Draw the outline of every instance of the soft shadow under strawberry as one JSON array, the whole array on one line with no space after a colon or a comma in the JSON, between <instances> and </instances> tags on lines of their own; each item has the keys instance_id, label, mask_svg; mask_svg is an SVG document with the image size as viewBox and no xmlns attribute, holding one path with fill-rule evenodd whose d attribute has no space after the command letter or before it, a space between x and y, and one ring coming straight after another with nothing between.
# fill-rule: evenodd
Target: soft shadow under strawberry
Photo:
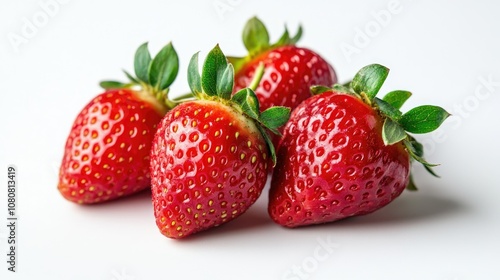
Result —
<instances>
[{"instance_id":1,"label":"soft shadow under strawberry","mask_svg":"<svg viewBox=\"0 0 500 280\"><path fill-rule=\"evenodd\" d=\"M130 209L136 209L139 205L143 206L147 204L147 205L152 207L151 200L151 191L149 188L133 194L120 198L122 199L108 201L105 203L89 204L77 205L76 208L84 209L82 210L91 212L95 210L96 211L102 211L103 208L110 209L117 209L125 211L130 211Z\"/></svg>"},{"instance_id":2,"label":"soft shadow under strawberry","mask_svg":"<svg viewBox=\"0 0 500 280\"><path fill-rule=\"evenodd\" d=\"M415 223L427 220L433 220L460 214L458 213L469 211L467 207L463 202L441 195L435 194L413 193L403 193L399 198L383 208L375 212L360 216L351 217L335 222L295 228L301 230L316 230L320 228L350 227L383 226L407 223Z\"/></svg>"},{"instance_id":3,"label":"soft shadow under strawberry","mask_svg":"<svg viewBox=\"0 0 500 280\"><path fill-rule=\"evenodd\" d=\"M434 194L410 193L406 193L378 212L352 219L353 223L358 223L362 225L381 224L411 223L426 220L439 219L444 216L455 215L461 212L468 211L467 206L463 203L448 197Z\"/></svg>"},{"instance_id":4,"label":"soft shadow under strawberry","mask_svg":"<svg viewBox=\"0 0 500 280\"><path fill-rule=\"evenodd\" d=\"M177 242L192 242L201 241L205 242L209 239L224 239L233 236L237 236L240 234L245 234L252 235L252 233L261 232L265 231L277 226L269 217L266 211L266 206L267 202L260 199L249 210L236 219L230 222L208 230L203 231L193 235L177 240Z\"/></svg>"}]
</instances>

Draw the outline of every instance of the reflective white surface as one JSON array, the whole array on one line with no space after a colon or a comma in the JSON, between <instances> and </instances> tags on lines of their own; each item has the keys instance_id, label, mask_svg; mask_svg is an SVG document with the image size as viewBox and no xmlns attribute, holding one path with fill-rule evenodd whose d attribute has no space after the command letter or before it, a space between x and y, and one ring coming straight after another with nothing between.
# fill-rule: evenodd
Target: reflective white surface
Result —
<instances>
[{"instance_id":1,"label":"reflective white surface","mask_svg":"<svg viewBox=\"0 0 500 280\"><path fill-rule=\"evenodd\" d=\"M438 280L495 279L499 277L500 237L500 181L498 174L500 127L500 69L499 4L493 1L363 1L268 1L217 0L177 1L40 1L3 1L0 5L0 74L2 85L0 108L0 171L0 218L0 253L6 257L7 243L6 213L7 165L13 163L18 167L18 273L7 272L7 263L0 264L0 279L110 279L119 280L180 279L434 279ZM92 97L101 92L97 82L104 79L123 79L122 69L132 70L133 52L143 41L149 41L153 54L172 39L181 61L180 75L171 90L173 96L187 92L186 72L189 59L197 50L203 56L218 42L227 55L244 55L241 32L246 19L257 14L269 27L272 40L278 39L286 22L293 33L300 22L305 30L299 45L313 48L333 64L341 81L346 81L362 66L376 62L392 68L382 91L405 89L415 93L403 110L422 104L435 104L443 107L453 114L437 133L417 137L425 144L428 161L442 163L436 170L442 178L433 178L418 165L414 171L420 191L403 195L387 207L373 214L326 225L289 230L273 224L266 212L268 187L259 201L243 216L229 224L182 241L169 240L161 235L155 225L151 203L147 193L106 204L82 207L65 201L57 192L57 170L62 156L64 143L76 114Z\"/></svg>"}]
</instances>

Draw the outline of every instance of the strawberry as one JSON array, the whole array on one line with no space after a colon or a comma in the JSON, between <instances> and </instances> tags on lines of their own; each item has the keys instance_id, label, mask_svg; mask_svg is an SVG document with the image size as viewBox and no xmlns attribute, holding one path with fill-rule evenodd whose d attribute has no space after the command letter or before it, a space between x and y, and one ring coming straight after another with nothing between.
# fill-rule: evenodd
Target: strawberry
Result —
<instances>
[{"instance_id":1,"label":"strawberry","mask_svg":"<svg viewBox=\"0 0 500 280\"><path fill-rule=\"evenodd\" d=\"M81 204L92 204L111 200L138 192L150 186L149 161L149 153L152 141L157 125L168 109L172 108L176 104L167 100L168 87L174 80L178 71L178 57L172 45L168 44L152 60L146 43L138 48L135 57L135 70L137 78L125 72L131 81L127 84L113 81L105 81L100 84L107 90L91 100L81 111L74 122L66 142L63 159L60 168L58 190L67 200Z\"/></svg>"},{"instance_id":2,"label":"strawberry","mask_svg":"<svg viewBox=\"0 0 500 280\"><path fill-rule=\"evenodd\" d=\"M248 86L254 89L263 110L273 106L284 106L293 109L303 101L311 96L310 87L314 85L326 85L331 86L337 82L336 74L332 66L318 54L307 48L298 47L294 44L300 39L302 32L301 26L295 36L291 39L287 29L277 43L271 45L268 32L265 26L258 18L254 17L247 22L243 32L243 42L249 53L246 57L240 58L231 57L230 61L235 64L235 92ZM260 64L264 64L265 71L259 84L251 84L256 69ZM280 136L275 135L272 143L277 144Z\"/></svg>"},{"instance_id":3,"label":"strawberry","mask_svg":"<svg viewBox=\"0 0 500 280\"><path fill-rule=\"evenodd\" d=\"M268 208L269 215L278 224L288 227L294 227L335 221L343 218L370 213L386 205L399 196L405 188L415 189L410 173L410 159L415 160L423 164L428 171L435 175L432 169L434 165L424 161L422 146L409 133L426 133L437 129L449 115L444 109L436 106L419 106L403 114L399 109L412 93L405 91L394 91L389 93L382 99L375 97L388 74L388 69L383 66L375 64L367 66L357 73L349 88L338 85L333 88L314 87L313 91L316 95L306 100L293 111L289 121L284 128L284 135L277 152L278 164L273 173Z\"/></svg>"},{"instance_id":4,"label":"strawberry","mask_svg":"<svg viewBox=\"0 0 500 280\"><path fill-rule=\"evenodd\" d=\"M288 120L290 109L282 107L272 107L260 113L258 100L253 90L244 88L231 97L234 82L233 65L228 63L220 48L216 46L206 57L201 77L198 71L198 54L194 55L189 66L188 82L196 99L182 103L167 113L160 123L152 144L151 159L152 198L157 225L163 235L172 238L182 238L197 232L211 228L230 221L244 213L259 197L266 183L268 170L268 158L275 159L274 148L265 129L275 131Z\"/></svg>"}]
</instances>

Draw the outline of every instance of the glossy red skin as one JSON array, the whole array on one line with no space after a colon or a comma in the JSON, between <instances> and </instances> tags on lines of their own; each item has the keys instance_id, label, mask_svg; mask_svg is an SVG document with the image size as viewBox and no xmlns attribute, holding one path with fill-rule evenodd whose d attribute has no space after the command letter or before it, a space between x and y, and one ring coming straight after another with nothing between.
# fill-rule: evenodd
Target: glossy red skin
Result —
<instances>
[{"instance_id":1,"label":"glossy red skin","mask_svg":"<svg viewBox=\"0 0 500 280\"><path fill-rule=\"evenodd\" d=\"M193 101L179 105L169 112L161 122L154 139L151 154L152 198L157 225L162 234L170 238L182 238L197 232L211 228L230 221L244 213L259 197L266 182L268 170L267 158L269 157L267 148L263 138L253 123L234 109L215 101Z\"/></svg>"},{"instance_id":2,"label":"glossy red skin","mask_svg":"<svg viewBox=\"0 0 500 280\"><path fill-rule=\"evenodd\" d=\"M370 213L386 205L401 194L409 180L410 158L404 147L401 143L385 146L381 137L382 119L372 108L353 96L334 92L327 92L310 98L297 107L286 126L283 138L277 153L278 164L274 171L271 186L268 211L272 219L282 226L293 227L330 222L353 216Z\"/></svg>"},{"instance_id":3,"label":"glossy red skin","mask_svg":"<svg viewBox=\"0 0 500 280\"><path fill-rule=\"evenodd\" d=\"M318 85L331 86L337 82L336 74L332 66L320 56L316 53L306 48L301 48L294 46L282 46L263 53L256 57L239 70L235 76L235 92L243 88L248 87L254 77L254 73L260 62L264 63L265 68L265 72L255 92L259 100L261 112L273 106L284 106L293 109L297 107L300 103L311 96L310 87L314 85ZM276 147L279 141L279 136L273 136L273 142Z\"/></svg>"},{"instance_id":4,"label":"glossy red skin","mask_svg":"<svg viewBox=\"0 0 500 280\"><path fill-rule=\"evenodd\" d=\"M109 90L97 96L84 107L75 120L66 142L64 155L60 169L58 189L63 196L70 201L82 204L88 204L104 202L135 193L150 187L149 162L149 153L156 128L162 117L150 104L139 99L134 91L121 89L119 90Z\"/></svg>"}]
</instances>

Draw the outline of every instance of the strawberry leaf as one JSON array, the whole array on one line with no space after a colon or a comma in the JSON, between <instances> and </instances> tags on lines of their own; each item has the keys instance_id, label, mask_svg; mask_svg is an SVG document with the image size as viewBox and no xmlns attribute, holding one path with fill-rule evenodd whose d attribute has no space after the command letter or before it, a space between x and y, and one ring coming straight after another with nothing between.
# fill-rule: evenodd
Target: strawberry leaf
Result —
<instances>
[{"instance_id":1,"label":"strawberry leaf","mask_svg":"<svg viewBox=\"0 0 500 280\"><path fill-rule=\"evenodd\" d=\"M129 84L121 83L123 82L113 81L101 81L99 85L104 89L116 89L125 88L129 86Z\"/></svg>"},{"instance_id":2,"label":"strawberry leaf","mask_svg":"<svg viewBox=\"0 0 500 280\"><path fill-rule=\"evenodd\" d=\"M147 42L139 46L134 55L134 67L135 77L125 70L122 70L128 79L129 83L125 83L114 81L104 81L99 84L105 89L118 88L128 88L135 86L135 90L145 97L151 97L146 101L152 104L159 113L164 114L167 110L176 106L180 102L172 102L168 97L168 88L175 79L178 73L178 57L171 43L164 47L156 56L152 61Z\"/></svg>"},{"instance_id":3,"label":"strawberry leaf","mask_svg":"<svg viewBox=\"0 0 500 280\"><path fill-rule=\"evenodd\" d=\"M312 94L312 95L316 95L321 94L325 92L330 91L333 89L331 88L326 86L318 85L314 85L316 86L311 86L310 90Z\"/></svg>"},{"instance_id":4,"label":"strawberry leaf","mask_svg":"<svg viewBox=\"0 0 500 280\"><path fill-rule=\"evenodd\" d=\"M333 87L333 89L339 92L349 93L353 93L352 92L351 88L348 87L344 85L339 84L335 84Z\"/></svg>"},{"instance_id":5,"label":"strawberry leaf","mask_svg":"<svg viewBox=\"0 0 500 280\"><path fill-rule=\"evenodd\" d=\"M290 34L286 26L285 25L285 30L284 32L278 41L272 45L272 47L276 47L288 45L293 45L297 43L300 39L302 35L303 31L302 26L299 25L298 31L294 37L290 37Z\"/></svg>"},{"instance_id":6,"label":"strawberry leaf","mask_svg":"<svg viewBox=\"0 0 500 280\"><path fill-rule=\"evenodd\" d=\"M432 175L437 178L440 178L440 176L435 173L435 171L431 168L433 167L429 165L425 165L424 163L424 168Z\"/></svg>"},{"instance_id":7,"label":"strawberry leaf","mask_svg":"<svg viewBox=\"0 0 500 280\"><path fill-rule=\"evenodd\" d=\"M389 69L386 67L379 64L372 64L362 68L355 76L351 82L351 86L357 94L365 93L371 101L377 94L388 75Z\"/></svg>"},{"instance_id":8,"label":"strawberry leaf","mask_svg":"<svg viewBox=\"0 0 500 280\"><path fill-rule=\"evenodd\" d=\"M191 90L193 94L197 94L202 92L201 81L201 79L198 68L198 61L199 51L192 56L192 57L189 63L188 68L188 83Z\"/></svg>"},{"instance_id":9,"label":"strawberry leaf","mask_svg":"<svg viewBox=\"0 0 500 280\"><path fill-rule=\"evenodd\" d=\"M417 191L418 189L415 184L413 178L412 174L410 174L409 179L409 181L406 187L407 190L412 191Z\"/></svg>"},{"instance_id":10,"label":"strawberry leaf","mask_svg":"<svg viewBox=\"0 0 500 280\"><path fill-rule=\"evenodd\" d=\"M290 112L291 112L290 108L281 106L276 106L269 108L262 112L258 120L266 127L276 133L277 129L285 124L288 120L290 116Z\"/></svg>"},{"instance_id":11,"label":"strawberry leaf","mask_svg":"<svg viewBox=\"0 0 500 280\"><path fill-rule=\"evenodd\" d=\"M264 139L266 143L270 153L273 164L273 168L276 164L276 151L271 139L267 132L262 126L258 125L257 126L257 127Z\"/></svg>"},{"instance_id":12,"label":"strawberry leaf","mask_svg":"<svg viewBox=\"0 0 500 280\"><path fill-rule=\"evenodd\" d=\"M246 48L249 52L251 56L258 53L263 50L268 48L270 45L270 40L269 35L267 29L263 23L256 16L248 20L244 28L243 33L243 42Z\"/></svg>"},{"instance_id":13,"label":"strawberry leaf","mask_svg":"<svg viewBox=\"0 0 500 280\"><path fill-rule=\"evenodd\" d=\"M131 82L135 84L139 84L140 83L138 79L134 77L129 73L125 70L123 70L123 71L126 76Z\"/></svg>"},{"instance_id":14,"label":"strawberry leaf","mask_svg":"<svg viewBox=\"0 0 500 280\"><path fill-rule=\"evenodd\" d=\"M149 82L148 72L151 61L151 56L148 49L148 42L146 42L141 45L137 50L135 54L134 63L134 70L137 78L145 83Z\"/></svg>"},{"instance_id":15,"label":"strawberry leaf","mask_svg":"<svg viewBox=\"0 0 500 280\"><path fill-rule=\"evenodd\" d=\"M343 93L351 95L358 97L360 97L358 94L354 93L352 89L348 86L340 84L335 84L331 87L321 85L317 85L311 86L310 90L312 95L316 95L321 94L328 91L332 91L332 90L336 92Z\"/></svg>"},{"instance_id":16,"label":"strawberry leaf","mask_svg":"<svg viewBox=\"0 0 500 280\"><path fill-rule=\"evenodd\" d=\"M281 46L289 44L290 40L291 40L290 35L286 26L285 25L285 30L281 37L280 38L273 46Z\"/></svg>"},{"instance_id":17,"label":"strawberry leaf","mask_svg":"<svg viewBox=\"0 0 500 280\"><path fill-rule=\"evenodd\" d=\"M397 109L392 106L392 105L385 101L375 97L373 100L375 101L375 103L380 111L385 115L390 118L397 120L401 117L402 113Z\"/></svg>"},{"instance_id":18,"label":"strawberry leaf","mask_svg":"<svg viewBox=\"0 0 500 280\"><path fill-rule=\"evenodd\" d=\"M426 133L431 132L438 128L450 114L446 111L440 107L436 106L428 105L424 105L412 109L406 113L401 116L399 122L404 129L409 132L414 133Z\"/></svg>"},{"instance_id":19,"label":"strawberry leaf","mask_svg":"<svg viewBox=\"0 0 500 280\"><path fill-rule=\"evenodd\" d=\"M208 54L204 63L201 78L201 83L203 90L207 95L212 96L218 96L218 91L219 85L222 81L224 73L227 67L227 59L218 45L216 45Z\"/></svg>"},{"instance_id":20,"label":"strawberry leaf","mask_svg":"<svg viewBox=\"0 0 500 280\"><path fill-rule=\"evenodd\" d=\"M227 100L231 98L232 90L233 92L234 78L234 69L232 65L233 64L227 64L226 68L223 73L218 84L217 85L217 95Z\"/></svg>"},{"instance_id":21,"label":"strawberry leaf","mask_svg":"<svg viewBox=\"0 0 500 280\"><path fill-rule=\"evenodd\" d=\"M162 90L168 88L176 78L178 72L179 62L177 54L171 43L170 43L163 47L160 51L150 63L148 75L150 84L156 88Z\"/></svg>"},{"instance_id":22,"label":"strawberry leaf","mask_svg":"<svg viewBox=\"0 0 500 280\"><path fill-rule=\"evenodd\" d=\"M440 164L432 164L427 162L422 156L423 152L422 148L422 145L413 139L412 141L406 140L402 141L405 146L412 159L413 159L421 163L428 172L432 175L439 178L439 176L433 171L432 167L438 166ZM417 145L414 144L419 144Z\"/></svg>"},{"instance_id":23,"label":"strawberry leaf","mask_svg":"<svg viewBox=\"0 0 500 280\"><path fill-rule=\"evenodd\" d=\"M422 157L418 155L417 156L417 152L415 148L410 141L406 140L403 141L403 142L408 151L412 158L419 162L425 166L430 167L434 167L440 165L438 164L433 164L429 163Z\"/></svg>"},{"instance_id":24,"label":"strawberry leaf","mask_svg":"<svg viewBox=\"0 0 500 280\"><path fill-rule=\"evenodd\" d=\"M255 94L252 90L248 88L244 88L237 92L237 93L230 99L239 105L245 114L246 114L253 119L258 120L259 118L259 102L256 95Z\"/></svg>"},{"instance_id":25,"label":"strawberry leaf","mask_svg":"<svg viewBox=\"0 0 500 280\"><path fill-rule=\"evenodd\" d=\"M382 137L385 145L391 145L397 143L401 141L407 137L407 135L405 131L398 123L394 121L390 118L386 118L383 125L382 132Z\"/></svg>"},{"instance_id":26,"label":"strawberry leaf","mask_svg":"<svg viewBox=\"0 0 500 280\"><path fill-rule=\"evenodd\" d=\"M295 36L290 39L290 44L296 44L301 38L303 33L303 29L301 25L299 25L298 30Z\"/></svg>"},{"instance_id":27,"label":"strawberry leaf","mask_svg":"<svg viewBox=\"0 0 500 280\"><path fill-rule=\"evenodd\" d=\"M405 102L411 97L412 93L408 91L400 90L395 90L397 91L392 91L386 94L383 98L384 101L388 103L392 106L397 109L400 109Z\"/></svg>"},{"instance_id":28,"label":"strawberry leaf","mask_svg":"<svg viewBox=\"0 0 500 280\"><path fill-rule=\"evenodd\" d=\"M424 149L423 145L416 140L416 139L411 136L408 135L408 140L413 148L414 152L417 156L422 157L424 156Z\"/></svg>"},{"instance_id":29,"label":"strawberry leaf","mask_svg":"<svg viewBox=\"0 0 500 280\"><path fill-rule=\"evenodd\" d=\"M249 53L244 57L228 57L229 62L233 64L236 74L249 60L270 49L282 46L296 44L300 39L303 33L302 26L299 25L297 33L292 38L286 26L284 31L279 40L273 44L270 43L270 37L267 29L263 22L255 16L247 21L243 30L242 38L245 46Z\"/></svg>"}]
</instances>

